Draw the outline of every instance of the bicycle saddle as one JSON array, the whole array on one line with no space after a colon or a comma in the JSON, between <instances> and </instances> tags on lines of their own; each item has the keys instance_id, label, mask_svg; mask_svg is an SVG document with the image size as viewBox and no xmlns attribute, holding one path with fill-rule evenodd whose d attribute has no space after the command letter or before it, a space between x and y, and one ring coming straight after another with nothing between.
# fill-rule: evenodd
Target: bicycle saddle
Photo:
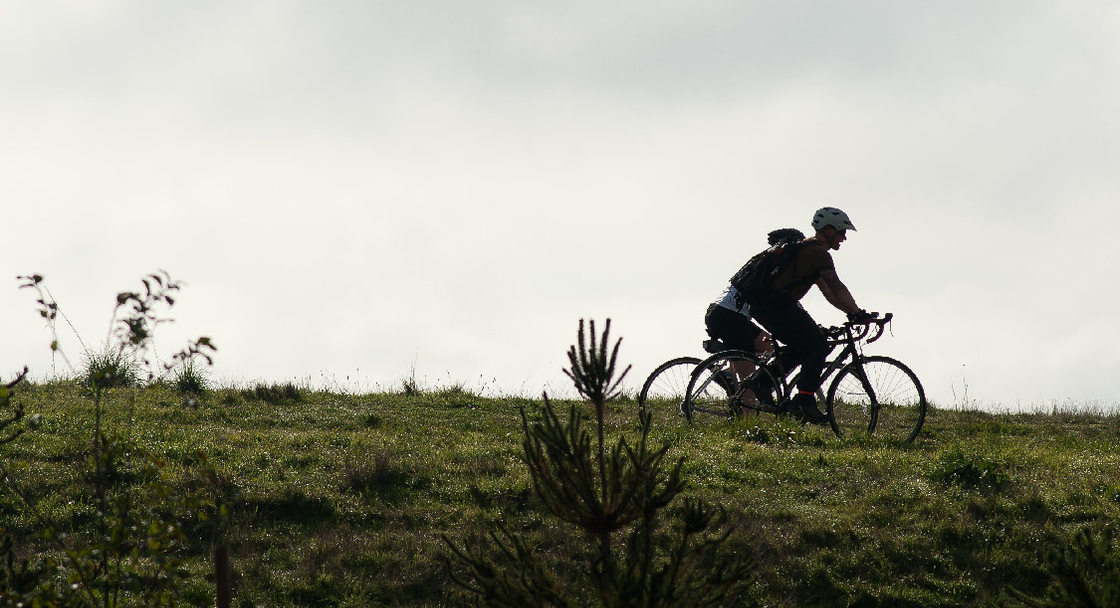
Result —
<instances>
[{"instance_id":1,"label":"bicycle saddle","mask_svg":"<svg viewBox=\"0 0 1120 608\"><path fill-rule=\"evenodd\" d=\"M705 351L712 354L730 349L730 347L721 341L712 339L703 341L702 346Z\"/></svg>"}]
</instances>

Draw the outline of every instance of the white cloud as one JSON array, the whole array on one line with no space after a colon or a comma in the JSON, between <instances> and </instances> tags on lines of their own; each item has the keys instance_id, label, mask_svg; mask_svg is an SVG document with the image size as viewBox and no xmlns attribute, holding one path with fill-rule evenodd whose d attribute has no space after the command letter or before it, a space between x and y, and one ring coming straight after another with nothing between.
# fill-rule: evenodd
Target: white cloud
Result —
<instances>
[{"instance_id":1,"label":"white cloud","mask_svg":"<svg viewBox=\"0 0 1120 608\"><path fill-rule=\"evenodd\" d=\"M167 331L168 351L189 335L211 334L219 346L218 368L234 378L346 377L388 385L411 372L462 382L485 377L509 391L565 384L559 372L579 318L613 316L636 382L660 360L698 350L706 304L773 226L803 226L814 208L827 202L849 210L860 229L836 256L842 277L865 306L897 312L896 334L873 348L912 362L936 400L951 403L966 379L973 397L989 403L1028 403L1067 398L1112 401L1120 390L1106 346L1117 331L1107 265L1120 251L1101 233L1116 199L1118 59L1113 35L1120 13L1105 3L990 5L789 2L615 3L248 2L14 3L0 10L0 75L11 84L0 104L0 189L9 227L3 267L11 274L41 271L87 341L100 341L114 294L160 266L189 283ZM12 336L2 364L13 370L31 357L44 370L43 329L34 325L27 293L0 289ZM840 320L818 297L806 303L823 323Z\"/></svg>"}]
</instances>

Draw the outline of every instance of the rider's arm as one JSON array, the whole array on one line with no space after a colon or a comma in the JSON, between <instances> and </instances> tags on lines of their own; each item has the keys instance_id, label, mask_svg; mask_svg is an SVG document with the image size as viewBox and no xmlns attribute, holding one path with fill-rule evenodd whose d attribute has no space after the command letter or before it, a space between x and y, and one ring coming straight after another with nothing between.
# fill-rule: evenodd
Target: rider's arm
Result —
<instances>
[{"instance_id":1,"label":"rider's arm","mask_svg":"<svg viewBox=\"0 0 1120 608\"><path fill-rule=\"evenodd\" d=\"M859 313L861 310L848 289L839 279L835 269L827 269L822 271L820 277L817 282L817 285L828 302L843 312L849 315Z\"/></svg>"}]
</instances>

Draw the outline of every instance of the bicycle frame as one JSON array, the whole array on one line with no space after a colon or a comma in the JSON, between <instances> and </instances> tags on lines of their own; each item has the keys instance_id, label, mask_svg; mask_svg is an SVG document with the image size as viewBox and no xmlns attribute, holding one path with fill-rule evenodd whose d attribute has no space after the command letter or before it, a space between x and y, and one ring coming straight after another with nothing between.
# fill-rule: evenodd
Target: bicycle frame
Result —
<instances>
[{"instance_id":1,"label":"bicycle frame","mask_svg":"<svg viewBox=\"0 0 1120 608\"><path fill-rule=\"evenodd\" d=\"M858 346L862 343L871 343L880 338L886 325L892 320L894 314L888 313L884 317L874 319L866 324L857 324L847 323L842 326L822 328L828 339L829 350L822 373L821 386L818 390L818 396L821 402L825 401L823 387L827 384L827 380L851 361L858 361L861 354ZM737 349L719 349L720 342L712 340L703 343L704 350L712 354L734 352L746 359L754 359L756 364L760 366L772 364L780 354L782 347L761 355ZM781 396L788 400L792 396L799 374L792 374L790 370L779 376L775 374L774 378L781 383ZM837 348L841 348L839 354L830 360L827 359L835 353ZM703 383L698 386L701 391L708 387L708 383Z\"/></svg>"},{"instance_id":2,"label":"bicycle frame","mask_svg":"<svg viewBox=\"0 0 1120 608\"><path fill-rule=\"evenodd\" d=\"M824 388L832 376L850 362L858 362L862 355L861 346L874 342L880 338L893 318L893 313L888 313L882 317L873 319L864 324L845 323L843 326L821 327L827 338L829 349L822 372L820 385L817 392L818 399L823 403L825 401ZM790 398L799 378L799 371L795 375L788 371L784 375L786 392L785 397ZM780 355L780 348L766 357L765 362L770 364ZM834 358L828 359L836 352L838 347L841 351Z\"/></svg>"},{"instance_id":3,"label":"bicycle frame","mask_svg":"<svg viewBox=\"0 0 1120 608\"><path fill-rule=\"evenodd\" d=\"M829 424L839 437L847 431L872 433L879 429L886 429L879 435L907 442L913 441L921 429L928 408L919 379L904 363L890 357L864 354L864 346L881 338L894 315L888 314L856 324L850 322L838 327L820 328L825 333L827 350L817 394L825 408ZM691 423L695 420L694 412L728 418L741 415L748 410L782 415L794 391L800 372L797 365L787 372L776 365L785 347L780 347L774 351L760 354L735 349L721 350L697 364L690 376L681 409ZM753 363L759 371L748 376L735 367L737 361Z\"/></svg>"}]
</instances>

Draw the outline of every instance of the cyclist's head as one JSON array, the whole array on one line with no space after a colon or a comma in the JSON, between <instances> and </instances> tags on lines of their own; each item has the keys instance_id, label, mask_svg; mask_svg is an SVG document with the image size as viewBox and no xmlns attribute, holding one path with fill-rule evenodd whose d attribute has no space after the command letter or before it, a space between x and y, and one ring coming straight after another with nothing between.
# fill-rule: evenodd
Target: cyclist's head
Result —
<instances>
[{"instance_id":1,"label":"cyclist's head","mask_svg":"<svg viewBox=\"0 0 1120 608\"><path fill-rule=\"evenodd\" d=\"M831 207L823 207L814 214L812 221L813 229L819 232L829 225L839 231L856 230L846 213L837 208Z\"/></svg>"}]
</instances>

